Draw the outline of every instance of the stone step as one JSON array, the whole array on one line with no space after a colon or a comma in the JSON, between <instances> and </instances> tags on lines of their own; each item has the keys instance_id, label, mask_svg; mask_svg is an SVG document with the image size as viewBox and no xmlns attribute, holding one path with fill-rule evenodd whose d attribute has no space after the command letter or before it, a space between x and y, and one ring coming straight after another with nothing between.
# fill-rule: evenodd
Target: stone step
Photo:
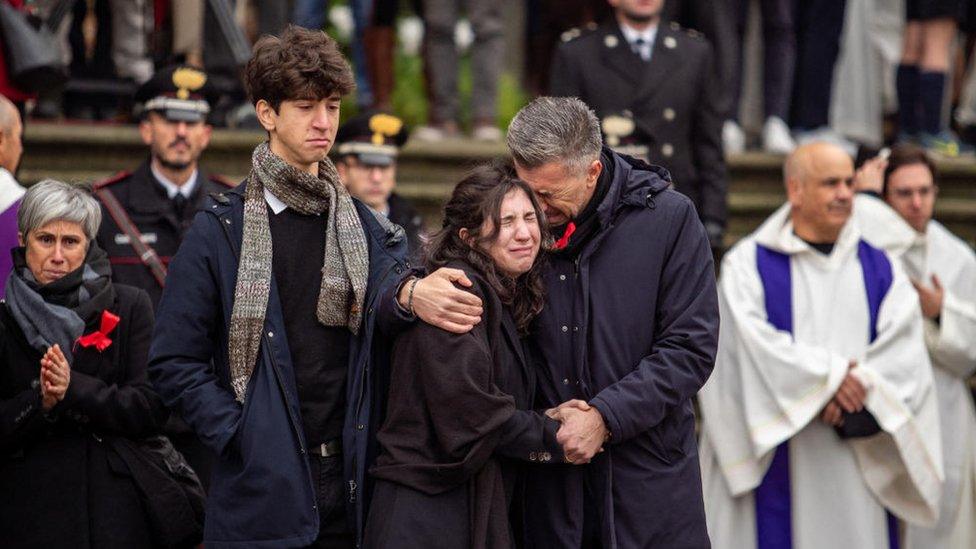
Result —
<instances>
[{"instance_id":1,"label":"stone step","mask_svg":"<svg viewBox=\"0 0 976 549\"><path fill-rule=\"evenodd\" d=\"M71 181L91 182L106 178L121 170L134 168L147 156L147 150L134 126L30 122L25 130L24 141L25 153L19 175L26 184L48 177ZM455 139L435 144L410 141L401 152L398 164L399 192L415 201L432 228L439 224L441 206L456 182L474 165L505 157L507 153L504 143L487 144L466 139ZM782 185L782 156L751 152L729 157L730 195L729 244L751 231L786 199ZM935 217L972 244L976 241L976 161L969 159L943 159L936 163L941 187ZM253 147L265 138L264 132L225 130L214 130L210 145L202 160L207 169L236 181L246 176Z\"/></svg>"}]
</instances>

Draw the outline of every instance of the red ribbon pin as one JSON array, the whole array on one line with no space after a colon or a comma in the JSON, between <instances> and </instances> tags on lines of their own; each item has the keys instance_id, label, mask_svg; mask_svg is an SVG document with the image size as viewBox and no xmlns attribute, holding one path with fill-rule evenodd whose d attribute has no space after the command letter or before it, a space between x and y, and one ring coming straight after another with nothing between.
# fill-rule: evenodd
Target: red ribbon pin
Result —
<instances>
[{"instance_id":1,"label":"red ribbon pin","mask_svg":"<svg viewBox=\"0 0 976 549\"><path fill-rule=\"evenodd\" d=\"M559 240L555 242L554 249L558 250L562 250L568 245L570 237L576 231L576 226L574 222L569 222L562 236Z\"/></svg>"},{"instance_id":2,"label":"red ribbon pin","mask_svg":"<svg viewBox=\"0 0 976 549\"><path fill-rule=\"evenodd\" d=\"M94 346L101 353L112 344L112 340L107 336L116 328L121 318L107 310L103 310L99 330L95 332L78 337L77 343L83 347L89 347Z\"/></svg>"}]
</instances>

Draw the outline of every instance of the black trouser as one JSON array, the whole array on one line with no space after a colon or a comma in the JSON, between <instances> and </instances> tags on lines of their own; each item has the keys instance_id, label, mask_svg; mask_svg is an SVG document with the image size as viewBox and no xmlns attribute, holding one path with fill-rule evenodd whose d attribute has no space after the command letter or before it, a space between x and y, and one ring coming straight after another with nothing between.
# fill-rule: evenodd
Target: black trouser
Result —
<instances>
[{"instance_id":1,"label":"black trouser","mask_svg":"<svg viewBox=\"0 0 976 549\"><path fill-rule=\"evenodd\" d=\"M801 0L796 4L795 25L797 44L797 54L790 126L796 129L812 130L829 124L829 111L833 77L836 62L838 58L845 13L846 0Z\"/></svg>"},{"instance_id":2,"label":"black trouser","mask_svg":"<svg viewBox=\"0 0 976 549\"><path fill-rule=\"evenodd\" d=\"M355 544L354 536L349 530L346 518L345 493L345 482L343 471L342 454L334 456L326 457L310 455L309 462L316 495L320 524L318 537L311 547L325 549L342 549L353 548Z\"/></svg>"},{"instance_id":3,"label":"black trouser","mask_svg":"<svg viewBox=\"0 0 976 549\"><path fill-rule=\"evenodd\" d=\"M764 118L775 116L786 121L788 117L796 57L796 36L794 30L794 0L760 0L763 35L763 92ZM734 83L734 109L737 114L741 94L744 44L750 1L746 0L731 0L736 19L736 32L740 47Z\"/></svg>"}]
</instances>

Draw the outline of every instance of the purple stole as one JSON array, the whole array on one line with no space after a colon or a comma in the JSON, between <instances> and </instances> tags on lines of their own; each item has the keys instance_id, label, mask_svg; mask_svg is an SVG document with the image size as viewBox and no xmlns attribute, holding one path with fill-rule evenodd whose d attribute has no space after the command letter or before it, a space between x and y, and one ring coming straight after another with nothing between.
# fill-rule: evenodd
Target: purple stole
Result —
<instances>
[{"instance_id":1,"label":"purple stole","mask_svg":"<svg viewBox=\"0 0 976 549\"><path fill-rule=\"evenodd\" d=\"M11 250L19 246L17 235L18 235L17 213L21 200L19 199L10 205L7 209L0 213L0 299L5 298L5 284L8 277L13 269L13 260L11 254Z\"/></svg>"},{"instance_id":2,"label":"purple stole","mask_svg":"<svg viewBox=\"0 0 976 549\"><path fill-rule=\"evenodd\" d=\"M761 483L755 490L757 549L790 549L792 545L792 524L789 461L789 440L780 444L775 451L773 459ZM757 244L757 267L764 290L764 302L768 320L776 329L793 334L792 286L790 256ZM877 325L880 306L892 283L893 277L891 265L884 253L861 240L858 244L858 258L861 263L867 297L870 319L868 328L870 343L877 338ZM888 512L888 534L890 549L898 549L897 520Z\"/></svg>"}]
</instances>

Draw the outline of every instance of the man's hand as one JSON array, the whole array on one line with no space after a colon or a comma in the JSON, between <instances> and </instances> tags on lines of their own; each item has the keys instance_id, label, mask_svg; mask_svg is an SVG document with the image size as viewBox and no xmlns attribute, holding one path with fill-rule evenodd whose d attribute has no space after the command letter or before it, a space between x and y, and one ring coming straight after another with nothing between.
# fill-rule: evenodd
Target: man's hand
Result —
<instances>
[{"instance_id":1,"label":"man's hand","mask_svg":"<svg viewBox=\"0 0 976 549\"><path fill-rule=\"evenodd\" d=\"M50 347L40 361L40 382L42 398L42 408L47 412L64 398L70 381L70 367L58 344Z\"/></svg>"},{"instance_id":2,"label":"man's hand","mask_svg":"<svg viewBox=\"0 0 976 549\"><path fill-rule=\"evenodd\" d=\"M440 268L426 277L417 281L413 291L412 310L423 321L450 332L462 334L468 332L480 321L483 310L481 299L469 292L456 288L455 283L468 287L473 284L460 269ZM405 309L410 310L409 290L413 282L409 282L402 287L397 298L400 305Z\"/></svg>"},{"instance_id":3,"label":"man's hand","mask_svg":"<svg viewBox=\"0 0 976 549\"><path fill-rule=\"evenodd\" d=\"M840 406L832 399L823 410L820 417L823 422L832 427L840 427L843 423L843 415Z\"/></svg>"},{"instance_id":4,"label":"man's hand","mask_svg":"<svg viewBox=\"0 0 976 549\"><path fill-rule=\"evenodd\" d=\"M944 298L944 290L938 277L933 274L931 278L932 285L932 289L927 288L919 281L913 279L911 282L918 294L924 318L934 319L940 317Z\"/></svg>"},{"instance_id":5,"label":"man's hand","mask_svg":"<svg viewBox=\"0 0 976 549\"><path fill-rule=\"evenodd\" d=\"M591 408L588 403L582 400L574 399L565 402L556 407L546 410L545 415L551 418L561 422L563 421L563 413L566 409L573 408L582 411L586 411Z\"/></svg>"},{"instance_id":6,"label":"man's hand","mask_svg":"<svg viewBox=\"0 0 976 549\"><path fill-rule=\"evenodd\" d=\"M857 365L856 361L851 360L849 364L849 370L847 374L834 397L832 402L836 403L844 411L848 413L853 413L861 411L864 407L864 401L867 395L864 387L851 372Z\"/></svg>"},{"instance_id":7,"label":"man's hand","mask_svg":"<svg viewBox=\"0 0 976 549\"><path fill-rule=\"evenodd\" d=\"M608 432L601 414L596 408L590 408L585 411L574 405L558 407L558 419L562 422L562 426L557 433L557 442L563 447L566 461L575 464L587 463L598 453L602 450L602 446L606 439Z\"/></svg>"},{"instance_id":8,"label":"man's hand","mask_svg":"<svg viewBox=\"0 0 976 549\"><path fill-rule=\"evenodd\" d=\"M888 164L888 159L880 157L875 157L866 161L862 164L861 168L856 171L854 179L854 185L855 191L860 192L867 191L882 194L884 182L884 172Z\"/></svg>"}]
</instances>

